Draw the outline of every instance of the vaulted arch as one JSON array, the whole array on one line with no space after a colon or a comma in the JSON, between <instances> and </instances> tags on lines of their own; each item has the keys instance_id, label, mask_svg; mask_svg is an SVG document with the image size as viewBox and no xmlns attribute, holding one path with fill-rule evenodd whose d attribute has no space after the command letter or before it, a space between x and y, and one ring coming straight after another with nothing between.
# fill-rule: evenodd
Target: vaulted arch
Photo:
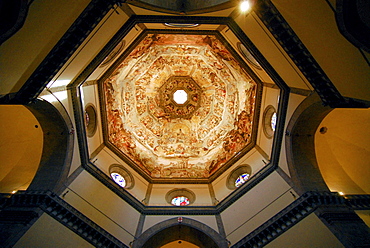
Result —
<instances>
[{"instance_id":1,"label":"vaulted arch","mask_svg":"<svg viewBox=\"0 0 370 248\"><path fill-rule=\"evenodd\" d=\"M291 176L295 186L295 190L301 194L307 191L327 191L328 188L320 172L317 162L315 152L315 133L318 127L327 114L329 114L333 109L328 106L324 106L317 94L312 94L300 104L293 114L288 124L286 131L286 142L287 160Z\"/></svg>"},{"instance_id":2,"label":"vaulted arch","mask_svg":"<svg viewBox=\"0 0 370 248\"><path fill-rule=\"evenodd\" d=\"M202 223L192 219L188 218L181 218L182 219L174 218L170 219L159 223L150 228L143 233L133 244L133 248L149 248L161 247L166 244L174 241L181 240L186 241L195 245L202 248L224 248L228 247L226 239L222 238L222 236L214 230L208 226Z\"/></svg>"},{"instance_id":3,"label":"vaulted arch","mask_svg":"<svg viewBox=\"0 0 370 248\"><path fill-rule=\"evenodd\" d=\"M72 159L73 149L73 143L74 131L70 119L63 106L58 102L55 103L57 107L54 106L46 101L36 100L36 101L26 106L34 115L40 124L43 132L43 148L41 160L37 172L30 185L28 190L50 190L56 192L61 192L63 189L63 183L67 178Z\"/></svg>"}]
</instances>

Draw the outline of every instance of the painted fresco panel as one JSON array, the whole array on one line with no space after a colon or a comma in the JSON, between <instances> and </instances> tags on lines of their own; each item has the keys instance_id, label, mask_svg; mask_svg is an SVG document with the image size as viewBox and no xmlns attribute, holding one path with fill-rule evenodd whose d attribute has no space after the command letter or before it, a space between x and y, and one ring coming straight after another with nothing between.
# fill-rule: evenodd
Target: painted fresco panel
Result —
<instances>
[{"instance_id":1,"label":"painted fresco panel","mask_svg":"<svg viewBox=\"0 0 370 248\"><path fill-rule=\"evenodd\" d=\"M252 124L255 111L256 84L253 80L242 68L237 61L218 39L212 35L148 34L103 83L105 97L107 130L109 142L115 146L143 171L153 178L208 178L251 141ZM185 103L179 104L174 101L173 95L176 90L185 90L189 98Z\"/></svg>"}]
</instances>

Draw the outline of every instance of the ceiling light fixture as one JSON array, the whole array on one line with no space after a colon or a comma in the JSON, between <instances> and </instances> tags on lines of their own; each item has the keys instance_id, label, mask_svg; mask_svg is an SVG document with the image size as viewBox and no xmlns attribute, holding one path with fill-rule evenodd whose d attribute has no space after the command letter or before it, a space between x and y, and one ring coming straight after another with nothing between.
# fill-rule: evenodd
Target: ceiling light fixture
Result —
<instances>
[{"instance_id":1,"label":"ceiling light fixture","mask_svg":"<svg viewBox=\"0 0 370 248\"><path fill-rule=\"evenodd\" d=\"M243 12L247 12L250 8L251 6L249 1L245 0L246 1L242 1L240 5L240 10Z\"/></svg>"}]
</instances>

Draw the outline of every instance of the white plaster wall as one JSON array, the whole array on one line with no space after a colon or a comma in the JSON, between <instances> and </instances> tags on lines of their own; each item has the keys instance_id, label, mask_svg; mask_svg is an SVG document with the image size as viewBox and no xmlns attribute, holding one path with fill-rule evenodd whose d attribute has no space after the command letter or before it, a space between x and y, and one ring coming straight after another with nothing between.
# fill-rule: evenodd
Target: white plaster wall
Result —
<instances>
[{"instance_id":1,"label":"white plaster wall","mask_svg":"<svg viewBox=\"0 0 370 248\"><path fill-rule=\"evenodd\" d=\"M128 204L107 188L87 172L83 171L66 190L67 194L62 198L89 218L118 239L127 244L133 240L140 214Z\"/></svg>"},{"instance_id":2,"label":"white plaster wall","mask_svg":"<svg viewBox=\"0 0 370 248\"><path fill-rule=\"evenodd\" d=\"M136 25L136 27L130 30L128 34L125 36L124 40L125 46L124 46L122 51L109 63L102 67L97 67L93 73L89 76L87 80L96 80L100 78L108 69L114 62L122 53L138 36L142 31L138 25ZM121 17L121 19L117 19L118 17L113 16L113 20L117 20L116 21L115 25L116 25L117 23L118 27L122 27L119 25L123 25L123 23L121 24L122 21L125 22L128 20L127 15L118 8L117 11L118 11L120 16L124 16L123 18ZM108 28L109 31L109 25L108 27L104 27L104 28ZM115 26L113 27L116 28Z\"/></svg>"},{"instance_id":3,"label":"white plaster wall","mask_svg":"<svg viewBox=\"0 0 370 248\"><path fill-rule=\"evenodd\" d=\"M58 77L55 80L67 79L72 80L85 69L86 65L91 62L92 58L94 58L127 20L128 16L121 11L118 15L117 11L111 10L88 37L84 42L68 61L63 69L61 74L56 76ZM89 81L94 79L88 78Z\"/></svg>"},{"instance_id":4,"label":"white plaster wall","mask_svg":"<svg viewBox=\"0 0 370 248\"><path fill-rule=\"evenodd\" d=\"M227 28L226 28L222 30L221 33L229 43L244 61L257 76L262 82L274 83L273 81L266 72L262 69L257 69L252 65L246 59L243 55L238 48L238 44L239 40L232 31L231 33L230 30Z\"/></svg>"},{"instance_id":5,"label":"white plaster wall","mask_svg":"<svg viewBox=\"0 0 370 248\"><path fill-rule=\"evenodd\" d=\"M265 246L267 248L294 248L298 247L302 248L323 247L338 248L342 248L344 247L341 243L327 227L323 223L314 213L313 213L308 216L278 237L273 241Z\"/></svg>"},{"instance_id":6,"label":"white plaster wall","mask_svg":"<svg viewBox=\"0 0 370 248\"><path fill-rule=\"evenodd\" d=\"M31 227L20 239L14 246L14 248L50 248L48 247L59 248L72 247L87 248L94 247L94 246L54 219L45 213L44 213Z\"/></svg>"},{"instance_id":7,"label":"white plaster wall","mask_svg":"<svg viewBox=\"0 0 370 248\"><path fill-rule=\"evenodd\" d=\"M33 2L30 6L27 17L24 24L20 30L7 40L0 46L0 94L5 94L18 91L23 84L29 77L74 21L87 5L90 2L86 0L78 0L54 1L41 0Z\"/></svg>"},{"instance_id":8,"label":"white plaster wall","mask_svg":"<svg viewBox=\"0 0 370 248\"><path fill-rule=\"evenodd\" d=\"M279 0L274 0L273 3L301 40L323 70L338 90L343 96L370 101L370 89L369 85L370 77L368 61L365 60L364 56L357 47L353 46L339 31L334 13L327 1L301 1Z\"/></svg>"},{"instance_id":9,"label":"white plaster wall","mask_svg":"<svg viewBox=\"0 0 370 248\"><path fill-rule=\"evenodd\" d=\"M221 214L222 219L225 227L227 238L233 244L237 242L273 216L283 208L292 203L295 199L289 191L291 190L290 186L275 172L274 172L262 181L224 211Z\"/></svg>"},{"instance_id":10,"label":"white plaster wall","mask_svg":"<svg viewBox=\"0 0 370 248\"><path fill-rule=\"evenodd\" d=\"M232 192L232 190L228 189L226 185L227 185L227 179L232 170L236 168L237 166L238 165L233 165L226 171L212 182L212 186L217 200L220 201Z\"/></svg>"},{"instance_id":11,"label":"white plaster wall","mask_svg":"<svg viewBox=\"0 0 370 248\"><path fill-rule=\"evenodd\" d=\"M235 21L262 54L276 71L285 82L291 87L306 89L310 89L310 86L299 70L290 59L289 57L280 46L279 44L273 37L264 25L259 19L256 14L253 12L247 15L240 15L234 19Z\"/></svg>"}]
</instances>

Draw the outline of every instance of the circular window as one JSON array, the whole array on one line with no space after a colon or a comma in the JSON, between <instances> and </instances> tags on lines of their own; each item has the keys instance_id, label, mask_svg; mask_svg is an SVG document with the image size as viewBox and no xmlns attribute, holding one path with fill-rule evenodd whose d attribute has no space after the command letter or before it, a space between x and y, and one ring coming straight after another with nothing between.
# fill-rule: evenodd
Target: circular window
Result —
<instances>
[{"instance_id":1,"label":"circular window","mask_svg":"<svg viewBox=\"0 0 370 248\"><path fill-rule=\"evenodd\" d=\"M277 116L276 112L274 112L271 118L271 127L273 131L275 131L276 125Z\"/></svg>"},{"instance_id":2,"label":"circular window","mask_svg":"<svg viewBox=\"0 0 370 248\"><path fill-rule=\"evenodd\" d=\"M234 169L229 175L227 181L227 186L228 188L233 190L239 187L243 184L248 181L252 172L251 166L247 164L243 164Z\"/></svg>"},{"instance_id":3,"label":"circular window","mask_svg":"<svg viewBox=\"0 0 370 248\"><path fill-rule=\"evenodd\" d=\"M92 104L88 104L85 109L85 123L88 137L90 137L94 136L95 133L97 128L97 116L95 108Z\"/></svg>"},{"instance_id":4,"label":"circular window","mask_svg":"<svg viewBox=\"0 0 370 248\"><path fill-rule=\"evenodd\" d=\"M242 43L238 42L237 45L239 51L243 56L251 65L257 69L261 70L263 68L260 65L250 52Z\"/></svg>"},{"instance_id":5,"label":"circular window","mask_svg":"<svg viewBox=\"0 0 370 248\"><path fill-rule=\"evenodd\" d=\"M109 170L110 175L114 182L118 184L119 186L123 188L130 189L134 186L134 181L132 175L124 168L120 165L111 165L110 169Z\"/></svg>"},{"instance_id":6,"label":"circular window","mask_svg":"<svg viewBox=\"0 0 370 248\"><path fill-rule=\"evenodd\" d=\"M178 196L174 197L171 201L171 204L175 206L185 206L190 204L190 202L188 198L184 196Z\"/></svg>"},{"instance_id":7,"label":"circular window","mask_svg":"<svg viewBox=\"0 0 370 248\"><path fill-rule=\"evenodd\" d=\"M110 53L103 61L99 67L104 67L114 60L117 56L123 49L125 45L125 41L124 40L120 42Z\"/></svg>"},{"instance_id":8,"label":"circular window","mask_svg":"<svg viewBox=\"0 0 370 248\"><path fill-rule=\"evenodd\" d=\"M191 191L187 189L183 188L184 189L174 189L168 192L165 197L167 202L172 205L175 206L186 206L193 203L195 200L195 194Z\"/></svg>"},{"instance_id":9,"label":"circular window","mask_svg":"<svg viewBox=\"0 0 370 248\"><path fill-rule=\"evenodd\" d=\"M114 173L111 173L111 176L114 181L119 185L124 188L126 186L126 182L123 176L120 174L116 172L112 172Z\"/></svg>"},{"instance_id":10,"label":"circular window","mask_svg":"<svg viewBox=\"0 0 370 248\"><path fill-rule=\"evenodd\" d=\"M235 183L235 187L238 187L245 183L249 178L250 174L249 176L249 173L245 173L241 174L236 180Z\"/></svg>"},{"instance_id":11,"label":"circular window","mask_svg":"<svg viewBox=\"0 0 370 248\"><path fill-rule=\"evenodd\" d=\"M277 114L275 108L271 105L270 105L266 107L266 108L263 115L263 130L267 138L272 138L274 134L277 122Z\"/></svg>"}]
</instances>

